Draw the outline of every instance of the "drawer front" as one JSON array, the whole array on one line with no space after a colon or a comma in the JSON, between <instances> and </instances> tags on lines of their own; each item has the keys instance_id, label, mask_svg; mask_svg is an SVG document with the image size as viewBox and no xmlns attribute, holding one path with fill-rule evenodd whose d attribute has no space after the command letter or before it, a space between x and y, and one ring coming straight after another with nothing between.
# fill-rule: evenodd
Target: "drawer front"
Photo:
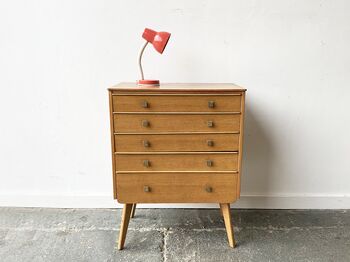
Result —
<instances>
[{"instance_id":1,"label":"drawer front","mask_svg":"<svg viewBox=\"0 0 350 262\"><path fill-rule=\"evenodd\" d=\"M151 171L149 172L156 171L238 171L238 153L224 153L196 154L192 153L188 154L178 154L170 153L168 154L119 154L115 155L115 161L116 171Z\"/></svg>"},{"instance_id":2,"label":"drawer front","mask_svg":"<svg viewBox=\"0 0 350 262\"><path fill-rule=\"evenodd\" d=\"M218 173L214 174L192 173L167 173L157 174L153 173L147 174L132 174L124 173L116 175L117 187L117 197L119 202L124 203L230 203L236 201L237 185L237 178L238 174L234 173Z\"/></svg>"},{"instance_id":3,"label":"drawer front","mask_svg":"<svg viewBox=\"0 0 350 262\"><path fill-rule=\"evenodd\" d=\"M238 132L240 127L240 115L222 115L181 115L163 114L159 115L145 114L114 114L114 131L117 132L190 132Z\"/></svg>"},{"instance_id":4,"label":"drawer front","mask_svg":"<svg viewBox=\"0 0 350 262\"><path fill-rule=\"evenodd\" d=\"M239 147L239 134L175 134L177 135L159 134L155 135L151 134L135 134L130 135L126 134L115 135L115 147L118 152L141 152L164 151L237 151Z\"/></svg>"},{"instance_id":5,"label":"drawer front","mask_svg":"<svg viewBox=\"0 0 350 262\"><path fill-rule=\"evenodd\" d=\"M113 95L113 111L116 112L240 112L241 108L241 100L242 96L239 94L232 95L232 94L225 95Z\"/></svg>"}]
</instances>

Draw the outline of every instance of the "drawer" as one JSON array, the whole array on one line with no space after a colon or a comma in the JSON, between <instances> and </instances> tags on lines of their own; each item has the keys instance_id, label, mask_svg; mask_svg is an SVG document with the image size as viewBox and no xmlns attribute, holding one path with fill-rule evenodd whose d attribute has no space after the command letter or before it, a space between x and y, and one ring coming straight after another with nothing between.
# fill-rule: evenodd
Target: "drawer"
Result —
<instances>
[{"instance_id":1,"label":"drawer","mask_svg":"<svg viewBox=\"0 0 350 262\"><path fill-rule=\"evenodd\" d=\"M238 151L239 145L239 134L163 134L117 134L114 139L115 147L118 152L141 152L164 151Z\"/></svg>"},{"instance_id":2,"label":"drawer","mask_svg":"<svg viewBox=\"0 0 350 262\"><path fill-rule=\"evenodd\" d=\"M116 172L120 171L124 172L131 171L203 171L238 171L238 153L232 153L197 153L199 154L192 153L186 154L182 153L178 154L173 153L161 154L116 154L115 157Z\"/></svg>"},{"instance_id":3,"label":"drawer","mask_svg":"<svg viewBox=\"0 0 350 262\"><path fill-rule=\"evenodd\" d=\"M120 203L230 203L236 201L237 191L237 173L217 173L213 174L197 173L167 173L157 174L153 173L145 174L138 174L125 173L116 175L117 193L117 198Z\"/></svg>"},{"instance_id":4,"label":"drawer","mask_svg":"<svg viewBox=\"0 0 350 262\"><path fill-rule=\"evenodd\" d=\"M241 112L241 100L242 96L238 93L234 94L218 95L143 95L113 95L113 111L116 112Z\"/></svg>"},{"instance_id":5,"label":"drawer","mask_svg":"<svg viewBox=\"0 0 350 262\"><path fill-rule=\"evenodd\" d=\"M152 114L114 114L114 131L117 132L228 132L239 131L240 125L240 114L232 114L224 115L226 114L204 115L187 115L165 114L156 115Z\"/></svg>"}]
</instances>

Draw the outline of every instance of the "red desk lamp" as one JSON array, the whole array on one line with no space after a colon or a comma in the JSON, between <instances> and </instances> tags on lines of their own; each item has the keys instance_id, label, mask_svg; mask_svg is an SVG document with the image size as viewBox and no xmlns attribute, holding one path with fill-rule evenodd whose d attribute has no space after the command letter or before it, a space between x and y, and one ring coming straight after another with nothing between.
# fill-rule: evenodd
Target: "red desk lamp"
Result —
<instances>
[{"instance_id":1,"label":"red desk lamp","mask_svg":"<svg viewBox=\"0 0 350 262\"><path fill-rule=\"evenodd\" d=\"M162 54L167 44L171 34L167 32L157 32L153 30L146 28L145 29L142 36L146 41L146 42L142 48L139 55L139 65L141 76L141 80L138 81L138 85L158 86L159 84L159 80L145 80L144 77L141 61L143 53L148 43L152 44L158 53Z\"/></svg>"}]
</instances>

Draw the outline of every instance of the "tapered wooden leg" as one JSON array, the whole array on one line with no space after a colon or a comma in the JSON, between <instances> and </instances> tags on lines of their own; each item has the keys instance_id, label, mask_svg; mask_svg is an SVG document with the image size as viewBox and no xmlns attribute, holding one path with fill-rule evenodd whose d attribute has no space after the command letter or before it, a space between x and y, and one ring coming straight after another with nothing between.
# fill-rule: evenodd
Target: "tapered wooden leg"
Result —
<instances>
[{"instance_id":1,"label":"tapered wooden leg","mask_svg":"<svg viewBox=\"0 0 350 262\"><path fill-rule=\"evenodd\" d=\"M231 221L230 204L228 203L220 203L220 208L222 212L225 224L227 235L230 247L234 248L236 244L235 245L234 233Z\"/></svg>"},{"instance_id":2,"label":"tapered wooden leg","mask_svg":"<svg viewBox=\"0 0 350 262\"><path fill-rule=\"evenodd\" d=\"M136 208L136 204L135 202L132 206L131 217L132 218L134 218Z\"/></svg>"},{"instance_id":3,"label":"tapered wooden leg","mask_svg":"<svg viewBox=\"0 0 350 262\"><path fill-rule=\"evenodd\" d=\"M120 231L119 237L118 248L120 250L124 248L124 245L128 227L129 222L131 214L133 204L124 204L124 207L122 213L122 217Z\"/></svg>"}]
</instances>

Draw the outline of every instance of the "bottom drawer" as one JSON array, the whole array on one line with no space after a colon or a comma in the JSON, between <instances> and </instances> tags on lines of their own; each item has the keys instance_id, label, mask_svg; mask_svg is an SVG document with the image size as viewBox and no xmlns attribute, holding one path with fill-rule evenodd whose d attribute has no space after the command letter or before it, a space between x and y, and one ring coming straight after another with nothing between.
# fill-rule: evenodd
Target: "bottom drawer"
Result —
<instances>
[{"instance_id":1,"label":"bottom drawer","mask_svg":"<svg viewBox=\"0 0 350 262\"><path fill-rule=\"evenodd\" d=\"M238 173L151 173L119 173L116 174L117 192L117 198L120 203L233 203L237 198L237 179Z\"/></svg>"}]
</instances>

